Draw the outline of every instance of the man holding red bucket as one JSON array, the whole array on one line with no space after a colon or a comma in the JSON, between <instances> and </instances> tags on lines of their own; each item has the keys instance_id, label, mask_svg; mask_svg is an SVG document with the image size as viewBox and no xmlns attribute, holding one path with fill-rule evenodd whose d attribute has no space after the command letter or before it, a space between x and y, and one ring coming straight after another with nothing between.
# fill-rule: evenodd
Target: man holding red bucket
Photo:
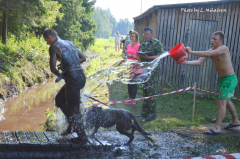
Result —
<instances>
[{"instance_id":1,"label":"man holding red bucket","mask_svg":"<svg viewBox=\"0 0 240 159\"><path fill-rule=\"evenodd\" d=\"M228 96L233 97L234 95L234 91L238 83L238 80L234 72L231 60L231 58L229 50L227 46L223 45L224 36L224 32L218 31L213 33L211 41L212 49L211 49L207 51L192 51L191 47L186 47L188 53L201 57L198 60L181 62L181 64L195 65L199 65L204 62L210 57L211 57L219 76L219 84L220 94L222 94L226 96L219 95L218 106L218 114L215 126L207 131L205 134L214 135L220 134L222 133L221 128L221 124L223 120L226 113L226 107L227 107L232 116L232 122L227 126L223 128L227 129L235 127L240 126L240 123L238 118L237 115L235 107L232 102L231 102L229 97L225 97Z\"/></svg>"},{"instance_id":2,"label":"man holding red bucket","mask_svg":"<svg viewBox=\"0 0 240 159\"><path fill-rule=\"evenodd\" d=\"M153 30L150 28L148 27L144 29L144 39L145 39L140 45L138 54L140 58L140 62L150 62L158 57L159 57L159 55L163 53L163 46L157 39L153 38ZM156 101L154 98L150 98L148 99L144 99L143 105L142 108L142 113L138 115L135 116L137 117L144 117L146 121L150 121L156 118ZM152 72L149 80L145 83L144 82L143 92L143 96L146 97L151 96L156 94L157 85L158 69L159 68L155 68Z\"/></svg>"}]
</instances>

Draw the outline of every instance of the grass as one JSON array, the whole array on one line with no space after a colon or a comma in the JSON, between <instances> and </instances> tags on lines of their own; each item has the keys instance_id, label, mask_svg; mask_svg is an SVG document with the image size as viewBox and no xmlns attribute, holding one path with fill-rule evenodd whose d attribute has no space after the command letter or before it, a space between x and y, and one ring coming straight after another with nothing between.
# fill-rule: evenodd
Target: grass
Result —
<instances>
[{"instance_id":1,"label":"grass","mask_svg":"<svg viewBox=\"0 0 240 159\"><path fill-rule=\"evenodd\" d=\"M198 126L205 125L214 124L217 116L218 110L218 96L211 94L197 95L195 108L194 121L192 121L193 97L193 90L188 92L182 92L158 97L154 97L157 101L157 118L151 122L147 122L142 118L138 118L138 120L144 129L150 131L169 131L173 128L179 126ZM105 83L96 90L93 94L94 97L102 102L107 102L127 100L128 96L127 89L127 85L120 82L115 81L112 85ZM88 76L98 70L100 63L102 64L102 69L109 68L116 62L122 59L121 52L115 52L115 48L111 48L99 58L94 60L85 68L85 72L88 72ZM230 137L226 135L221 135L219 136L201 139L204 142L214 143L219 142L226 144L226 153L238 152L240 147L239 144L240 138L234 138L234 140ZM143 101L136 101L137 105L126 105L123 103L110 105L110 108L123 108L128 110L134 114L138 114L141 113L142 105ZM164 93L172 91L177 90L176 86L170 86L168 85L163 88L161 93ZM240 118L240 102L236 100L232 100L235 106L238 113L238 117ZM225 124L231 122L231 114L227 111L224 121ZM143 87L139 86L139 87L136 99L142 97L142 88ZM239 96L240 92L236 92L235 97Z\"/></svg>"},{"instance_id":2,"label":"grass","mask_svg":"<svg viewBox=\"0 0 240 159\"><path fill-rule=\"evenodd\" d=\"M24 87L28 86L32 86L36 83L42 83L44 79L49 77L51 74L48 63L49 59L48 51L48 47L46 43L43 38L38 38L34 35L30 34L23 39L25 40L17 41L14 36L10 35L8 39L8 45L6 46L0 43L0 98L10 96L13 92L17 92L21 91Z\"/></svg>"}]
</instances>

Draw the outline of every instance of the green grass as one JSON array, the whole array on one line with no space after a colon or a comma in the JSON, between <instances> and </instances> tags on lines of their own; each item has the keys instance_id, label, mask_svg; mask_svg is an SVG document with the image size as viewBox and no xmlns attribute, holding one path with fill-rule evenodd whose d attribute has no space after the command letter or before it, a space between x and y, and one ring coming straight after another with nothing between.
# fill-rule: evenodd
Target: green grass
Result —
<instances>
[{"instance_id":1,"label":"green grass","mask_svg":"<svg viewBox=\"0 0 240 159\"><path fill-rule=\"evenodd\" d=\"M111 47L113 48L115 44L114 42L115 38L113 37L108 38L110 39L104 39L100 38L95 40L95 44L91 46L87 49L88 52L92 52L101 53L105 51L105 46L107 47Z\"/></svg>"},{"instance_id":2,"label":"green grass","mask_svg":"<svg viewBox=\"0 0 240 159\"><path fill-rule=\"evenodd\" d=\"M21 91L25 87L34 85L34 83L42 83L44 79L52 75L51 74L49 68L49 62L48 47L46 43L43 38L38 38L30 34L23 39L25 40L17 41L14 36L9 36L7 46L0 44L0 97L5 97L12 94L12 91L17 91L17 92Z\"/></svg>"}]
</instances>

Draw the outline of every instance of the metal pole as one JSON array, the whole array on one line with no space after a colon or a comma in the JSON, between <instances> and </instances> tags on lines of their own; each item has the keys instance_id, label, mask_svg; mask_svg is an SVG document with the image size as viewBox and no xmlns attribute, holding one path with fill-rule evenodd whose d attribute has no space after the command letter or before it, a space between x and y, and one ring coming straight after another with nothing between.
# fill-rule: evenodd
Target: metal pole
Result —
<instances>
[{"instance_id":1,"label":"metal pole","mask_svg":"<svg viewBox=\"0 0 240 159\"><path fill-rule=\"evenodd\" d=\"M195 106L195 102L196 92L196 88L195 89L194 87L194 91L193 102L193 106L192 117L192 121L194 121L194 116ZM195 82L194 86L196 87L196 82Z\"/></svg>"}]
</instances>

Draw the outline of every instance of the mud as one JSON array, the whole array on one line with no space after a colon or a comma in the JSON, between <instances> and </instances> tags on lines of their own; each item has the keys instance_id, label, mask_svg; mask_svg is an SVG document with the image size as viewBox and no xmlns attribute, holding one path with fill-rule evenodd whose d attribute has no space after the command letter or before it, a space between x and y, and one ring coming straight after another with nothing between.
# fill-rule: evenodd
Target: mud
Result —
<instances>
[{"instance_id":1,"label":"mud","mask_svg":"<svg viewBox=\"0 0 240 159\"><path fill-rule=\"evenodd\" d=\"M101 157L106 158L151 158L156 159L160 158L162 159L177 158L175 159L181 158L185 158L201 156L206 156L216 154L223 152L221 150L225 149L224 144L218 143L220 144L212 144L210 145L206 143L202 143L200 140L188 137L183 136L173 132L149 132L153 135L151 136L155 142L155 145L145 139L140 133L136 133L133 141L130 146L123 146L128 141L128 137L122 135L115 131L101 131L95 135L97 139L101 141L106 146L110 147L109 152L105 152ZM97 141L91 140L94 144L98 145L99 143ZM100 155L96 156L85 156L90 158L95 157L97 158ZM98 152L93 152L96 153Z\"/></svg>"}]
</instances>

